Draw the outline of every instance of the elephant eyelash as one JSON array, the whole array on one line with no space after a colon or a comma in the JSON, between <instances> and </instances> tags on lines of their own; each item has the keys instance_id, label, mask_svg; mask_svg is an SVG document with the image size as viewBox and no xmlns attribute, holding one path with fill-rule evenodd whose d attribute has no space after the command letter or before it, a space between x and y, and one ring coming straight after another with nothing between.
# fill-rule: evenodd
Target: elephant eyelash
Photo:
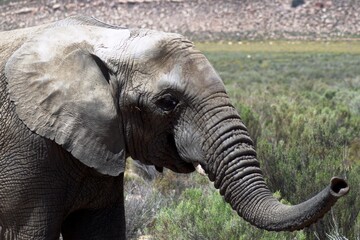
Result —
<instances>
[{"instance_id":1,"label":"elephant eyelash","mask_svg":"<svg viewBox=\"0 0 360 240\"><path fill-rule=\"evenodd\" d=\"M169 94L168 94L166 95L165 95L158 100L156 101L156 105L164 111L168 112L173 110L178 105L179 101L178 99L173 96Z\"/></svg>"}]
</instances>

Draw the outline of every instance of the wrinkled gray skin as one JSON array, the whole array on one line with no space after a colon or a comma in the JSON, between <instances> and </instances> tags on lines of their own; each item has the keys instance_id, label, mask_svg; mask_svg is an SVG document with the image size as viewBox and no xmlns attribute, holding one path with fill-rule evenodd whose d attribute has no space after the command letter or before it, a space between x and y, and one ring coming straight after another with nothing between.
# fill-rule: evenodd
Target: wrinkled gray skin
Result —
<instances>
[{"instance_id":1,"label":"wrinkled gray skin","mask_svg":"<svg viewBox=\"0 0 360 240\"><path fill-rule=\"evenodd\" d=\"M228 203L245 219L257 227L275 231L301 229L316 221L334 204L337 198L347 193L348 189L346 182L338 178L333 178L330 185L310 200L295 206L285 206L273 198L264 181L252 142L244 125L228 98L223 83L206 58L193 47L192 43L179 35L147 30L132 30L116 28L86 17L78 17L39 27L0 33L0 239L57 239L62 232L64 239L125 239L125 228L123 187L123 177L125 158L129 156L159 168L166 167L176 172L187 173L194 171L194 166L200 164Z\"/></svg>"}]
</instances>

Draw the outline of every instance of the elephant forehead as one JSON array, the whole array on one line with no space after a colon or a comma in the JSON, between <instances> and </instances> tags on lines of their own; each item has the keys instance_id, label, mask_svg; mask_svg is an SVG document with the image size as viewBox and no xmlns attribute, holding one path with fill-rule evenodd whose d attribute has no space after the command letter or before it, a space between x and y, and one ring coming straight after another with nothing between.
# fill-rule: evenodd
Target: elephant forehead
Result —
<instances>
[{"instance_id":1,"label":"elephant forehead","mask_svg":"<svg viewBox=\"0 0 360 240\"><path fill-rule=\"evenodd\" d=\"M185 92L186 94L191 95L198 96L204 94L210 94L213 92L218 92L225 91L224 85L221 79L216 72L212 67L208 61L204 58L198 61L189 60L185 64L177 63L167 72L161 74L159 81L157 85L159 91L166 89L175 89L181 92Z\"/></svg>"},{"instance_id":2,"label":"elephant forehead","mask_svg":"<svg viewBox=\"0 0 360 240\"><path fill-rule=\"evenodd\" d=\"M157 59L162 56L166 54L166 46L173 41L183 39L181 35L173 33L168 33L159 31L144 29L139 30L132 30L131 34L133 37L130 46L130 56L136 61L138 60L147 61L150 59Z\"/></svg>"},{"instance_id":3,"label":"elephant forehead","mask_svg":"<svg viewBox=\"0 0 360 240\"><path fill-rule=\"evenodd\" d=\"M177 88L182 88L186 83L184 78L182 77L183 73L182 66L178 64L177 64L168 72L164 73L160 73L160 75L158 87L161 89L172 87Z\"/></svg>"}]
</instances>

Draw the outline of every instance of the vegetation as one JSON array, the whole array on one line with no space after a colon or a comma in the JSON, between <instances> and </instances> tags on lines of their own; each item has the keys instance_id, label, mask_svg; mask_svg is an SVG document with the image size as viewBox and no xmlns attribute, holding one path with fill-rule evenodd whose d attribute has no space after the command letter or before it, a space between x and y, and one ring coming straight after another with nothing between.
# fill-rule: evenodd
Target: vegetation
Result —
<instances>
[{"instance_id":1,"label":"vegetation","mask_svg":"<svg viewBox=\"0 0 360 240\"><path fill-rule=\"evenodd\" d=\"M218 192L206 178L194 174L188 175L177 175L168 171L163 176L152 183L152 190L166 199L154 214L154 222L143 231L159 239L360 239L360 197L358 192L360 185L360 42L283 42L252 42L237 44L216 44L212 43L198 44L198 48L203 51L225 82L228 92L240 114L256 144L259 159L270 189L283 201L293 204L303 201L316 193L329 183L329 179L335 175L346 178L351 188L350 193L339 201L330 213L310 228L303 231L292 233L271 233L257 229L239 218L222 199Z\"/></svg>"}]
</instances>

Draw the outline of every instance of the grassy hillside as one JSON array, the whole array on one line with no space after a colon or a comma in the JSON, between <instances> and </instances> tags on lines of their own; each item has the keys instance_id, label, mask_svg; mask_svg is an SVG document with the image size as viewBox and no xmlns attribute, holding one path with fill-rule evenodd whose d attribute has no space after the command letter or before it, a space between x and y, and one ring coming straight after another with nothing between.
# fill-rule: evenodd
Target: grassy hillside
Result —
<instances>
[{"instance_id":1,"label":"grassy hillside","mask_svg":"<svg viewBox=\"0 0 360 240\"><path fill-rule=\"evenodd\" d=\"M350 184L351 190L349 194L338 202L332 211L323 219L309 229L293 233L271 233L259 230L240 219L225 203L207 180L197 175L181 176L168 172L160 179L156 180L153 186L155 194L161 194L162 205L158 205L154 220L148 227L146 231L157 239L337 239L341 236L351 239L360 239L360 197L358 192L360 185L360 42L282 42L254 42L227 44L203 43L196 46L203 51L225 82L227 90L256 143L259 158L268 184L277 197L290 204L295 204L312 196L328 184L331 177L335 175L346 178Z\"/></svg>"}]
</instances>

